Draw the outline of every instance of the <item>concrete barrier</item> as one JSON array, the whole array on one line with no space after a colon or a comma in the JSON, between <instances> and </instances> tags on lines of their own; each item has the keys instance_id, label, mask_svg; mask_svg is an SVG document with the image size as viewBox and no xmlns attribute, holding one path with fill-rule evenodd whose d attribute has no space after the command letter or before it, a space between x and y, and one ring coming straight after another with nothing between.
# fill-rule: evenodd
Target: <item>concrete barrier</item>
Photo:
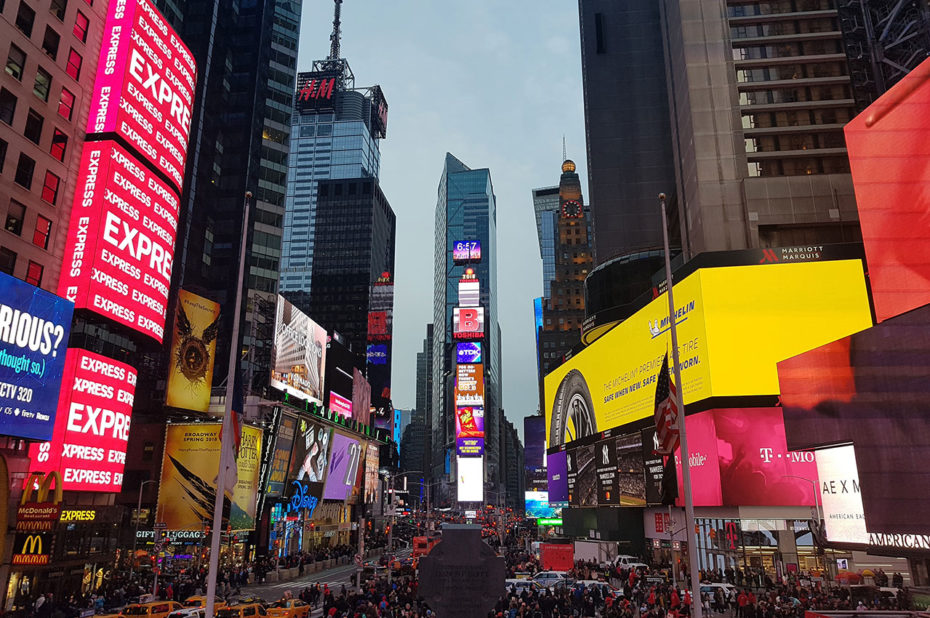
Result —
<instances>
[{"instance_id":1,"label":"concrete barrier","mask_svg":"<svg viewBox=\"0 0 930 618\"><path fill-rule=\"evenodd\" d=\"M272 570L265 574L265 582L268 583L277 582L278 580L278 574L273 570Z\"/></svg>"}]
</instances>

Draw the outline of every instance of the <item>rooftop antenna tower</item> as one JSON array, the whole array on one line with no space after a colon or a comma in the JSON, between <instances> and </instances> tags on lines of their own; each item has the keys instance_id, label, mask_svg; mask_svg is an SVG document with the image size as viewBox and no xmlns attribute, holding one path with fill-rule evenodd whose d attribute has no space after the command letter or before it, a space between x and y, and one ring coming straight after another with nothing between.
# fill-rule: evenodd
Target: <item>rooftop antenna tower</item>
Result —
<instances>
[{"instance_id":1,"label":"rooftop antenna tower","mask_svg":"<svg viewBox=\"0 0 930 618\"><path fill-rule=\"evenodd\" d=\"M563 133L563 145L562 143L563 149L563 157L562 155L563 163L566 159L567 161L567 157L566 144L565 135Z\"/></svg>"},{"instance_id":2,"label":"rooftop antenna tower","mask_svg":"<svg viewBox=\"0 0 930 618\"><path fill-rule=\"evenodd\" d=\"M336 60L340 58L340 41L341 35L340 31L341 21L340 22L341 6L343 0L334 0L335 6L335 11L333 23L333 31L330 38L331 40L331 48L328 60Z\"/></svg>"}]
</instances>

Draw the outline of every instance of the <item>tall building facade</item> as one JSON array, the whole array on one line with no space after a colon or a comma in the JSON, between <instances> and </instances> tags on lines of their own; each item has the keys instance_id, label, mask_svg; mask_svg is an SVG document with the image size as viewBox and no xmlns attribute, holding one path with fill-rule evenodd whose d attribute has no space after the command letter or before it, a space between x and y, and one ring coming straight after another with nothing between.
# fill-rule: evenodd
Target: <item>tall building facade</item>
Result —
<instances>
[{"instance_id":1,"label":"tall building facade","mask_svg":"<svg viewBox=\"0 0 930 618\"><path fill-rule=\"evenodd\" d=\"M433 478L444 477L444 463L449 455L455 460L455 408L453 397L456 364L454 356L453 313L459 302L459 283L467 267L453 261L453 243L466 240L480 242L481 257L479 262L466 266L472 268L480 286L479 304L484 310L483 339L485 465L485 483L498 488L501 478L500 456L501 388L501 332L498 322L497 299L497 235L496 200L489 169L472 169L447 152L439 185L435 219L434 294L432 378L432 466Z\"/></svg>"},{"instance_id":2,"label":"tall building facade","mask_svg":"<svg viewBox=\"0 0 930 618\"><path fill-rule=\"evenodd\" d=\"M558 189L558 209L555 215L554 260L554 276L550 283L550 295L542 300L542 329L539 335L539 350L541 373L545 375L561 364L565 355L581 342L581 330L586 308L584 282L593 267L590 233L579 177L571 160L565 160L562 165L562 172Z\"/></svg>"},{"instance_id":3,"label":"tall building facade","mask_svg":"<svg viewBox=\"0 0 930 618\"><path fill-rule=\"evenodd\" d=\"M416 354L416 410L419 416L411 421L415 423L418 419L428 428L424 434L424 452L421 469L427 477L430 476L431 466L431 454L433 415L432 409L433 385L433 345L434 327L431 323L426 325L426 335L423 341L422 350Z\"/></svg>"},{"instance_id":4,"label":"tall building facade","mask_svg":"<svg viewBox=\"0 0 930 618\"><path fill-rule=\"evenodd\" d=\"M541 260L542 260L543 294L544 298L549 298L551 281L555 278L555 246L557 234L557 225L559 205L559 188L557 186L532 189L534 210Z\"/></svg>"},{"instance_id":5,"label":"tall building facade","mask_svg":"<svg viewBox=\"0 0 930 618\"><path fill-rule=\"evenodd\" d=\"M500 501L506 506L519 512L523 512L526 485L524 472L525 464L525 457L524 446L520 440L516 427L510 420L502 417L501 428L502 460L502 477L503 495L505 499Z\"/></svg>"}]
</instances>

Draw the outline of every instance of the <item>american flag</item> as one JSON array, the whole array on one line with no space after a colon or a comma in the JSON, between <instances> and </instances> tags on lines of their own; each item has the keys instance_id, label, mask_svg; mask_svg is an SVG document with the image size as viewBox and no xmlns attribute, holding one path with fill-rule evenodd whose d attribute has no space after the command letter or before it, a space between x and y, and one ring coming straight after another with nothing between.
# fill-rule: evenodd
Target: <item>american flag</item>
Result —
<instances>
[{"instance_id":1,"label":"american flag","mask_svg":"<svg viewBox=\"0 0 930 618\"><path fill-rule=\"evenodd\" d=\"M655 408L654 417L656 425L658 448L657 452L663 454L672 454L678 449L680 437L678 421L679 413L677 405L677 392L675 384L671 380L668 365L668 353L666 353L657 381L655 400Z\"/></svg>"}]
</instances>

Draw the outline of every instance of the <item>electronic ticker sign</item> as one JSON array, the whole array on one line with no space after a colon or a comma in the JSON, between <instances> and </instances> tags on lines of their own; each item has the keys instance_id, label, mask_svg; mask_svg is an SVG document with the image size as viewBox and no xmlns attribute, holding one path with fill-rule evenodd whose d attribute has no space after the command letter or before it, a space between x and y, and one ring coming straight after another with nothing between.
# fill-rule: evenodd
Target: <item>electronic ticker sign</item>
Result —
<instances>
[{"instance_id":1,"label":"electronic ticker sign","mask_svg":"<svg viewBox=\"0 0 930 618\"><path fill-rule=\"evenodd\" d=\"M190 52L176 33L148 0L112 0L109 5L88 121L87 133L115 133L124 139L147 160L171 179L176 193L182 190L196 79L196 65Z\"/></svg>"},{"instance_id":2,"label":"electronic ticker sign","mask_svg":"<svg viewBox=\"0 0 930 618\"><path fill-rule=\"evenodd\" d=\"M68 301L8 275L0 272L0 434L28 439L47 440L52 437L60 388L65 362L65 353L74 305Z\"/></svg>"},{"instance_id":3,"label":"electronic ticker sign","mask_svg":"<svg viewBox=\"0 0 930 618\"><path fill-rule=\"evenodd\" d=\"M60 295L75 303L75 308L86 308L152 337L160 343L163 339L179 208L178 196L171 187L138 163L130 153L114 141L85 142L58 290Z\"/></svg>"}]
</instances>

